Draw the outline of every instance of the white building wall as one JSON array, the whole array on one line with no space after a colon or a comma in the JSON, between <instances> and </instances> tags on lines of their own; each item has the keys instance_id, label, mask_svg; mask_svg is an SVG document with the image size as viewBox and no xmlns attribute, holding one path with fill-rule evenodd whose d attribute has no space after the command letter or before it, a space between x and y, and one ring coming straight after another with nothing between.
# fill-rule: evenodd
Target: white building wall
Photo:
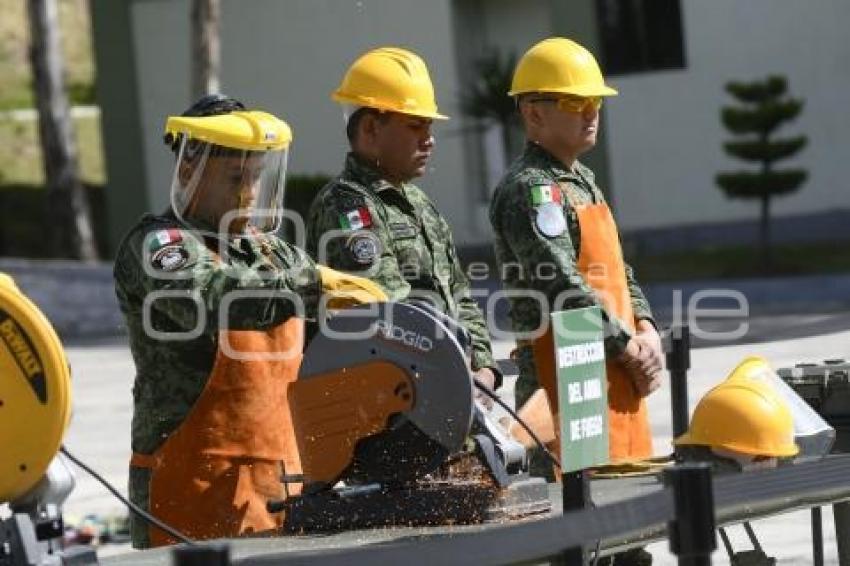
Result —
<instances>
[{"instance_id":1,"label":"white building wall","mask_svg":"<svg viewBox=\"0 0 850 566\"><path fill-rule=\"evenodd\" d=\"M488 44L497 46L504 51L514 51L519 58L530 46L552 35L551 17L548 0L525 0L521 2L514 0L483 0L481 4L484 14L482 24L485 30L485 36Z\"/></svg>"},{"instance_id":2,"label":"white building wall","mask_svg":"<svg viewBox=\"0 0 850 566\"><path fill-rule=\"evenodd\" d=\"M809 136L809 147L789 165L806 167L811 177L798 193L773 200L774 215L820 212L850 206L843 165L850 156L845 138L850 126L845 94L850 91L850 45L844 29L850 10L847 0L819 0L815 5L787 0L682 0L687 69L612 77L622 94L605 105L611 184L621 229L626 230L758 218L758 204L727 198L714 184L715 173L748 166L724 155L721 145L729 136L719 123L720 106L734 102L722 88L728 80L748 80L774 73L788 76L792 94L807 101L801 117L779 133ZM223 4L223 91L283 116L293 126L295 137L290 160L290 172L336 174L346 149L340 108L328 99L348 65L362 52L376 45L397 44L412 48L426 58L434 80L441 110L456 119L436 124L437 148L430 172L419 182L448 217L459 243L484 245L491 239L480 187L469 186L479 176L470 172L469 146L464 147L458 101L462 80L469 71L459 63L456 48L463 52L466 42L524 50L539 39L551 35L552 20L546 1L480 0L481 21L462 22L470 34L452 32L451 0L363 0L351 3L334 0L225 0ZM167 207L172 159L160 140L165 117L189 104L189 3L185 0L148 0L133 3L134 35L144 137L144 156L151 199L155 210Z\"/></svg>"},{"instance_id":3,"label":"white building wall","mask_svg":"<svg viewBox=\"0 0 850 566\"><path fill-rule=\"evenodd\" d=\"M518 58L534 43L552 35L548 0L526 0L519 2L512 0L453 0L456 9L453 15L459 19L454 24L458 71L455 89L458 94L477 78L473 76L475 62L495 48L503 55L513 52ZM492 230L489 220L489 203L492 192L505 170L507 164L501 127L493 122L484 123L471 118L464 118L461 125L466 128L465 169L466 192L474 196L468 204L470 219L470 238L463 243L489 246L492 240ZM514 147L514 154L520 150Z\"/></svg>"},{"instance_id":4,"label":"white building wall","mask_svg":"<svg viewBox=\"0 0 850 566\"><path fill-rule=\"evenodd\" d=\"M850 90L850 42L847 38L846 23L850 18L850 2L839 0L801 2L794 0L682 0L687 66L685 70L647 73L611 78L621 95L606 105L612 184L621 230L758 218L758 201L729 200L714 183L715 173L749 166L726 156L720 144L731 137L720 124L720 106L734 102L722 87L730 80L750 80L777 73L788 77L791 95L805 99L805 107L799 118L779 131L779 135L808 135L809 147L786 165L806 167L810 179L796 194L771 200L775 216L850 208L850 190L846 168L850 153L847 137L850 127L847 94Z\"/></svg>"},{"instance_id":5,"label":"white building wall","mask_svg":"<svg viewBox=\"0 0 850 566\"><path fill-rule=\"evenodd\" d=\"M341 109L329 99L348 66L364 51L382 45L397 45L410 48L426 60L434 82L441 113L458 118L456 81L457 73L451 27L450 0L351 0L224 0L222 11L222 91L284 118L294 129L294 141L290 154L290 173L323 173L333 175L341 170L347 146ZM134 3L136 50L143 116L147 168L152 200L159 207L166 207L172 159L160 141L165 115L181 111L189 104L189 51L188 25L189 3L185 0L156 0ZM464 160L457 120L435 124L437 148L428 174L416 182L432 196L453 227L456 239L463 242L483 240L470 221L472 197L462 184Z\"/></svg>"}]
</instances>

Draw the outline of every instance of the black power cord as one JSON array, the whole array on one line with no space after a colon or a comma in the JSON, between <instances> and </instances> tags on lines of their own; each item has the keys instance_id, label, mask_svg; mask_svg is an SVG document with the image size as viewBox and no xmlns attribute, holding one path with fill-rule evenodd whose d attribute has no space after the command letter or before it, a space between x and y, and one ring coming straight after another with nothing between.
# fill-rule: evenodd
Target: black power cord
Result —
<instances>
[{"instance_id":1,"label":"black power cord","mask_svg":"<svg viewBox=\"0 0 850 566\"><path fill-rule=\"evenodd\" d=\"M552 463L559 468L561 468L561 464L555 455L551 453L535 433L513 409L509 406L494 392L476 378L473 377L473 381L476 387L506 411L514 419L520 424Z\"/></svg>"},{"instance_id":2,"label":"black power cord","mask_svg":"<svg viewBox=\"0 0 850 566\"><path fill-rule=\"evenodd\" d=\"M100 475L68 451L63 444L60 448L60 452L75 464L86 472L99 482L135 514L156 527L182 542L193 547L196 543L172 527L162 522L133 503L120 494L113 486Z\"/></svg>"}]
</instances>

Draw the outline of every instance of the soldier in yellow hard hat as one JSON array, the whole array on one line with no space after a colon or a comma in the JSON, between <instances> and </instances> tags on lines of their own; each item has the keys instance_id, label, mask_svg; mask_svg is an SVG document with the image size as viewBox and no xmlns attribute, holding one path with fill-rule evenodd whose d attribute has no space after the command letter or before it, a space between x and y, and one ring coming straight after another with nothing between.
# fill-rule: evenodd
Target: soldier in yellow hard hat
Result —
<instances>
[{"instance_id":1,"label":"soldier in yellow hard hat","mask_svg":"<svg viewBox=\"0 0 850 566\"><path fill-rule=\"evenodd\" d=\"M646 458L652 455L652 440L644 397L659 387L662 364L661 344L650 307L621 251L617 226L591 170L577 160L595 145L600 125L600 111L604 99L618 93L606 83L594 56L580 44L558 36L540 42L530 48L517 63L509 95L515 99L528 140L522 155L512 163L496 188L490 206L490 220L494 230L496 258L504 287L509 290L513 328L519 335L515 357L520 370L514 395L518 408L531 401L522 413L551 406L553 414L558 412L552 336L548 314L553 311L593 306L600 306L604 323L608 393L609 458L612 463ZM616 564L651 564L651 555L640 549L616 557ZM532 455L532 472L549 475L539 456ZM543 394L549 403L538 402Z\"/></svg>"},{"instance_id":2,"label":"soldier in yellow hard hat","mask_svg":"<svg viewBox=\"0 0 850 566\"><path fill-rule=\"evenodd\" d=\"M591 170L579 162L578 157L595 145L600 124L600 109L604 99L618 93L606 84L594 56L582 46L566 38L550 38L531 47L518 62L509 95L516 98L528 140L525 151L510 167L495 190L489 216L496 235L495 248L505 288L516 292L510 301L514 330L528 334L541 331L547 324L546 310L601 306L606 332L610 457L613 462L651 456L651 438L644 397L658 387L661 367L661 345L650 308L629 266L623 260L617 227ZM522 405L540 385L554 386L554 376L538 376L531 342L519 341L517 355L521 371L517 386L517 406ZM550 403L557 400L554 390L549 392Z\"/></svg>"},{"instance_id":3,"label":"soldier in yellow hard hat","mask_svg":"<svg viewBox=\"0 0 850 566\"><path fill-rule=\"evenodd\" d=\"M341 174L321 190L313 202L307 218L308 250L317 261L370 278L384 288L392 300L423 300L456 320L468 334L471 348L470 368L477 379L490 388L497 386L501 378L493 358L486 323L470 292L468 280L462 269L448 224L426 193L412 183L424 174L436 143L431 130L433 120L448 119L437 108L433 85L425 62L415 53L399 47L381 47L369 51L355 60L331 98L343 106L346 122L346 132L351 149Z\"/></svg>"},{"instance_id":4,"label":"soldier in yellow hard hat","mask_svg":"<svg viewBox=\"0 0 850 566\"><path fill-rule=\"evenodd\" d=\"M274 235L281 219L287 151L293 136L286 123L266 112L246 110L239 101L220 95L205 96L183 114L167 119L165 139L176 155L169 210L159 215L146 214L129 232L118 249L114 270L116 293L127 324L137 374L133 390L132 451L129 492L133 502L192 539L231 537L280 527L282 516L267 512L266 501L284 497L280 474L301 472L288 407L287 387L296 378L301 359L304 318L315 318L322 292L347 291L345 301L385 300L385 294L370 281L348 277L315 264L304 252ZM177 542L162 530L143 524L134 516L131 525L134 546L141 547Z\"/></svg>"}]
</instances>

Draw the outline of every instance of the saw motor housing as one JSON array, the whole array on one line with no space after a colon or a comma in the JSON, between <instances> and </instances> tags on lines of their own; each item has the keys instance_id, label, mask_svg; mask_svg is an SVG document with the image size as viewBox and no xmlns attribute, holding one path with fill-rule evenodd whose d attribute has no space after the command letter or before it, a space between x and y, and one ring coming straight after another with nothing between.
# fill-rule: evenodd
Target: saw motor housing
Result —
<instances>
[{"instance_id":1,"label":"saw motor housing","mask_svg":"<svg viewBox=\"0 0 850 566\"><path fill-rule=\"evenodd\" d=\"M527 449L503 430L474 399L467 341L459 325L428 305L390 302L365 305L337 313L308 345L297 381L290 386L289 402L303 473L285 475L282 481L304 483L300 494L269 504L269 511L284 511L284 530L291 533L319 532L398 525L456 524L508 519L548 512L551 507L545 480L529 477Z\"/></svg>"},{"instance_id":2,"label":"saw motor housing","mask_svg":"<svg viewBox=\"0 0 850 566\"><path fill-rule=\"evenodd\" d=\"M347 479L359 482L402 483L424 476L438 467L448 455L461 449L470 430L473 412L473 393L466 356L454 333L422 307L410 303L371 303L342 311L328 321L307 348L297 381L290 388L290 408L306 484L329 485Z\"/></svg>"},{"instance_id":3,"label":"saw motor housing","mask_svg":"<svg viewBox=\"0 0 850 566\"><path fill-rule=\"evenodd\" d=\"M39 482L59 449L70 419L71 409L70 370L59 339L51 325L38 308L23 295L9 276L0 273L0 445L4 454L0 461L0 502L11 502L25 494Z\"/></svg>"},{"instance_id":4,"label":"saw motor housing","mask_svg":"<svg viewBox=\"0 0 850 566\"><path fill-rule=\"evenodd\" d=\"M301 459L306 493L344 481L362 484L404 485L429 475L472 441L484 447L484 464L496 473L490 474L499 485L507 484L506 473L521 473L527 466L526 449L498 428L475 402L467 347L456 323L427 305L389 302L365 305L337 313L308 347L297 380L289 391L293 425Z\"/></svg>"},{"instance_id":5,"label":"saw motor housing","mask_svg":"<svg viewBox=\"0 0 850 566\"><path fill-rule=\"evenodd\" d=\"M12 514L8 519L0 519L0 563L13 565L68 563L85 565L98 563L94 549L83 547L61 550L60 543L64 528L60 508L75 486L73 471L59 452L71 415L71 391L70 370L60 341L54 329L42 313L18 288L10 276L0 273L0 454L0 505L8 504Z\"/></svg>"}]
</instances>

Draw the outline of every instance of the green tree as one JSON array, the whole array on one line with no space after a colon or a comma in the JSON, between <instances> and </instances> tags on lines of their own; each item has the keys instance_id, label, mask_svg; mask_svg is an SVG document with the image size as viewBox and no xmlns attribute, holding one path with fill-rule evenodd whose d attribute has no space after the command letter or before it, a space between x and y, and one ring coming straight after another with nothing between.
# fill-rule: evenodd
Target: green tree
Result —
<instances>
[{"instance_id":1,"label":"green tree","mask_svg":"<svg viewBox=\"0 0 850 566\"><path fill-rule=\"evenodd\" d=\"M519 122L514 99L506 95L511 87L513 73L518 59L513 52L503 53L493 48L483 56L475 60L473 65L475 72L470 78L461 97L461 108L466 115L484 121L498 124L501 131L505 163L509 163L520 150Z\"/></svg>"},{"instance_id":2,"label":"green tree","mask_svg":"<svg viewBox=\"0 0 850 566\"><path fill-rule=\"evenodd\" d=\"M765 80L750 82L731 82L726 85L726 91L738 101L741 105L722 107L721 120L726 129L739 139L723 143L724 150L731 156L758 165L757 171L740 171L720 173L716 177L716 183L730 198L759 199L761 206L760 233L760 247L764 270L770 270L772 265L770 250L771 235L770 224L770 202L773 197L789 194L799 189L807 177L807 171L800 169L777 169L774 164L795 155L808 143L805 136L782 138L775 137L777 130L784 124L795 119L802 110L804 101L787 96L788 87L786 78L779 76L769 76Z\"/></svg>"}]
</instances>

